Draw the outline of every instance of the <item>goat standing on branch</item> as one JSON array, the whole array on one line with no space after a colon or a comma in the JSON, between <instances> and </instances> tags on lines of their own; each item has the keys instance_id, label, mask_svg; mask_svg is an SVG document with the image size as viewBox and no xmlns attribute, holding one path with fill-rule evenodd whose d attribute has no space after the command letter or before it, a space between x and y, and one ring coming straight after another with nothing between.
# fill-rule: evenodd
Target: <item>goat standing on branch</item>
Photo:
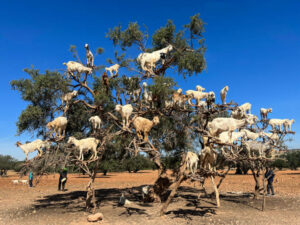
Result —
<instances>
[{"instance_id":1,"label":"goat standing on branch","mask_svg":"<svg viewBox=\"0 0 300 225\"><path fill-rule=\"evenodd\" d=\"M94 65L94 57L92 53L89 49L89 45L87 44L85 44L86 53L87 63L87 67L92 67L93 69Z\"/></svg>"},{"instance_id":2,"label":"goat standing on branch","mask_svg":"<svg viewBox=\"0 0 300 225\"><path fill-rule=\"evenodd\" d=\"M79 140L78 140L74 137L70 136L67 143L69 144L73 144L78 148L80 152L79 157L79 159L83 161L84 159L83 153L85 152L89 152L87 151L92 150L93 153L91 157L90 156L90 160L94 159L94 160L98 158L97 153L97 147L100 142L98 139L92 137Z\"/></svg>"},{"instance_id":3,"label":"goat standing on branch","mask_svg":"<svg viewBox=\"0 0 300 225\"><path fill-rule=\"evenodd\" d=\"M137 135L139 139L142 139L142 137L146 143L147 141L148 143L148 135L153 126L157 125L159 123L159 119L156 115L151 122L149 119L148 119L141 117L136 117L133 122L133 125L136 131ZM144 138L142 136L142 132L144 137Z\"/></svg>"},{"instance_id":4,"label":"goat standing on branch","mask_svg":"<svg viewBox=\"0 0 300 225\"><path fill-rule=\"evenodd\" d=\"M140 53L137 58L137 62L141 65L141 68L145 71L151 73L149 74L154 74L153 69L157 68L155 64L161 59L162 55L162 54L166 54L173 50L173 46L172 45L168 45L168 46L160 50L155 51L151 53ZM162 64L164 64L164 60L162 60Z\"/></svg>"}]
</instances>

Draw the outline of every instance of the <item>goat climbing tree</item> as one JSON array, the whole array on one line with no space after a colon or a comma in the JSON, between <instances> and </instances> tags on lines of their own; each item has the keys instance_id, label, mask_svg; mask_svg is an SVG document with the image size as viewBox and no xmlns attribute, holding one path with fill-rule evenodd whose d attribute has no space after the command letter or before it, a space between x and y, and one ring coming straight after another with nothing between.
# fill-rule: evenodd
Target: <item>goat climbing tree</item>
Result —
<instances>
[{"instance_id":1,"label":"goat climbing tree","mask_svg":"<svg viewBox=\"0 0 300 225\"><path fill-rule=\"evenodd\" d=\"M27 131L52 142L51 148L45 150L41 157L32 159L24 164L23 171L34 170L40 174L66 166L75 166L80 168L88 174L90 178L87 188L87 194L86 203L87 209L96 209L95 190L93 184L100 165L104 158L112 156L119 160L129 155L133 156L143 152L147 154L153 160L159 171L157 179L150 189L147 197L148 201L165 202L161 210L162 215L166 210L181 182L187 179L199 180L210 177L217 193L217 187L214 183L214 176L225 176L227 172L219 173L213 169L214 165L210 167L200 167L196 174L191 174L186 168L185 152L194 150L198 148L210 147L214 153L223 156L223 162L249 161L254 162L269 161L265 156L263 160L257 156L249 157L243 149L242 144L221 144L217 137L212 136L207 127L207 123L218 117L228 117L230 111L239 109L233 101L227 104L215 104L215 97L213 93L206 94L206 102L189 104L186 102L190 96L186 96L176 89L176 83L170 69L175 69L180 76L186 77L201 73L206 67L204 55L206 49L203 36L204 30L204 24L199 14L190 17L191 21L180 30L176 29L173 23L170 19L165 26L155 31L151 39L151 49L144 45L149 42L149 34L140 29L138 23L131 23L124 29L120 25L109 30L106 36L111 40L115 48L114 59L107 59L108 64L119 64L114 68L119 68L116 75L109 77L104 69L108 65L97 65L97 57L93 63L82 64L86 60L80 60L81 54L74 45L70 47L76 62L93 72L67 72L63 73L47 71L44 74L33 68L24 70L31 77L11 82L12 87L20 92L23 99L29 103L27 107L21 114L17 123L19 134ZM101 141L97 148L97 158L89 160L91 152L86 152L83 160L78 158L79 153L77 148L68 143L69 136L74 136L79 139L90 137L94 137ZM64 115L68 120L65 137L57 139L49 137L49 132L46 128L46 124L55 118ZM159 119L159 123L149 129L149 140L139 138L132 122L138 117L147 118L151 121L156 115ZM175 171L176 177L169 176L161 157L163 153L171 154L178 158L180 165ZM129 120L129 126L124 128L120 114L114 110L117 104L132 104L133 112ZM148 53L163 49L168 46L173 46L167 51L162 51L154 62L144 62L142 68L140 53ZM101 129L93 133L88 118L95 115L101 118ZM62 106L60 99L62 95L77 90L78 94L66 106ZM127 57L128 49L138 52L134 59ZM103 48L97 48L98 57L104 57ZM264 129L257 125L257 132ZM286 133L281 133L283 138Z\"/></svg>"}]
</instances>

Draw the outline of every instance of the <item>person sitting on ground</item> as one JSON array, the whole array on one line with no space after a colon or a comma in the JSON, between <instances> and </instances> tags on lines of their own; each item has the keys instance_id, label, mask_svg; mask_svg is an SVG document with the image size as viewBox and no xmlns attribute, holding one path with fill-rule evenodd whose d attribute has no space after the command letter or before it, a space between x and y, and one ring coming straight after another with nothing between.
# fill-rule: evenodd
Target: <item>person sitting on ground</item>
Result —
<instances>
[{"instance_id":1,"label":"person sitting on ground","mask_svg":"<svg viewBox=\"0 0 300 225\"><path fill-rule=\"evenodd\" d=\"M273 182L275 175L272 168L268 168L267 166L266 171L265 178L266 178L268 182L267 187L267 195L270 195L270 190L272 191L272 195L275 195L273 186Z\"/></svg>"},{"instance_id":2,"label":"person sitting on ground","mask_svg":"<svg viewBox=\"0 0 300 225\"><path fill-rule=\"evenodd\" d=\"M29 176L29 187L33 187L33 173L34 172L30 171Z\"/></svg>"},{"instance_id":3,"label":"person sitting on ground","mask_svg":"<svg viewBox=\"0 0 300 225\"><path fill-rule=\"evenodd\" d=\"M62 191L65 191L65 186L67 179L67 168L63 168L65 169L61 169L60 172L59 180L58 189L60 191L62 187Z\"/></svg>"}]
</instances>

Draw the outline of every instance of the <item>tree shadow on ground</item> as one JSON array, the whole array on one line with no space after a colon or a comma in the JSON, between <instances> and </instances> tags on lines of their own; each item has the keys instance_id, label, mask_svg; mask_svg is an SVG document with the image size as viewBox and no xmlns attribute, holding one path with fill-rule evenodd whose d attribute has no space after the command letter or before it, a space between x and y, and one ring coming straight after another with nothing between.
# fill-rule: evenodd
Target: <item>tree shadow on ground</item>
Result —
<instances>
[{"instance_id":1,"label":"tree shadow on ground","mask_svg":"<svg viewBox=\"0 0 300 225\"><path fill-rule=\"evenodd\" d=\"M192 216L204 216L207 214L214 214L217 209L214 196L202 196L199 200L197 197L199 193L204 194L203 190L184 186L179 188L178 192L175 196L172 202L180 208L174 210L168 211L167 214L172 214L176 216L188 219ZM156 209L156 207L160 207L160 204L154 203L143 203L142 200L141 189L146 185L143 185L130 188L117 188L99 189L95 190L97 205L118 207L118 204L121 194L124 193L126 198L134 204L124 207L126 211L120 215L126 214L129 216L133 214L148 215L147 209L148 210ZM36 200L36 203L32 206L37 210L50 210L57 209L62 210L63 213L74 212L85 212L85 203L86 191L74 191L72 192L54 194L45 196L41 199ZM226 201L244 205L255 208L250 202L248 196L244 197L238 196L238 197L222 195L220 197L222 201ZM184 206L182 208L182 202ZM258 203L254 204L258 206Z\"/></svg>"}]
</instances>

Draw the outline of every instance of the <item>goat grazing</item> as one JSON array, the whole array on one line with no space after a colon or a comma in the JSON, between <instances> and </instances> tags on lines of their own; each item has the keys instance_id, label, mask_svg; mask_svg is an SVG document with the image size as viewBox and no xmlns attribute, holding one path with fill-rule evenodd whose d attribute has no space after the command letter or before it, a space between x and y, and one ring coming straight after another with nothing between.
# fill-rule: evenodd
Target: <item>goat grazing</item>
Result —
<instances>
[{"instance_id":1,"label":"goat grazing","mask_svg":"<svg viewBox=\"0 0 300 225\"><path fill-rule=\"evenodd\" d=\"M197 154L194 153L189 151L190 152L187 152L186 156L185 161L187 165L187 170L193 174L195 174L195 172L196 172L199 159Z\"/></svg>"},{"instance_id":2,"label":"goat grazing","mask_svg":"<svg viewBox=\"0 0 300 225\"><path fill-rule=\"evenodd\" d=\"M61 104L64 105L64 103L68 104L72 99L72 98L77 96L78 95L78 91L74 90L74 91L67 93L61 97Z\"/></svg>"},{"instance_id":3,"label":"goat grazing","mask_svg":"<svg viewBox=\"0 0 300 225\"><path fill-rule=\"evenodd\" d=\"M268 113L272 113L272 108L266 108L268 109L264 108L261 108L260 111L261 119L267 119L267 117Z\"/></svg>"},{"instance_id":4,"label":"goat grazing","mask_svg":"<svg viewBox=\"0 0 300 225\"><path fill-rule=\"evenodd\" d=\"M157 125L160 121L158 116L155 116L151 122L149 119L148 119L141 117L136 117L133 122L133 125L136 131L138 138L143 139L142 134L143 132L144 140L144 141L148 142L148 135L153 126Z\"/></svg>"},{"instance_id":5,"label":"goat grazing","mask_svg":"<svg viewBox=\"0 0 300 225\"><path fill-rule=\"evenodd\" d=\"M105 71L107 72L108 70L110 72L110 76L113 77L117 76L120 66L119 64L114 64L116 65L113 65L109 67L105 67ZM115 73L116 74L113 73L114 71Z\"/></svg>"},{"instance_id":6,"label":"goat grazing","mask_svg":"<svg viewBox=\"0 0 300 225\"><path fill-rule=\"evenodd\" d=\"M78 148L80 152L79 157L80 160L84 160L83 152L87 152L90 150L92 150L93 154L90 158L91 159L96 159L98 158L97 153L97 147L100 142L98 139L91 137L79 140L78 141L74 136L69 137L67 144L71 144L75 145Z\"/></svg>"},{"instance_id":7,"label":"goat grazing","mask_svg":"<svg viewBox=\"0 0 300 225\"><path fill-rule=\"evenodd\" d=\"M101 128L101 120L99 116L93 116L89 118L89 122L93 125L92 126L94 133Z\"/></svg>"},{"instance_id":8,"label":"goat grazing","mask_svg":"<svg viewBox=\"0 0 300 225\"><path fill-rule=\"evenodd\" d=\"M57 118L47 124L47 127L50 133L50 137L53 137L53 133L56 132L55 137L56 139L57 135L60 137L65 136L65 132L67 125L68 120L67 119L66 117L57 117Z\"/></svg>"},{"instance_id":9,"label":"goat grazing","mask_svg":"<svg viewBox=\"0 0 300 225\"><path fill-rule=\"evenodd\" d=\"M94 57L92 53L89 49L89 45L87 44L85 44L86 54L87 62L87 66L90 67L94 67Z\"/></svg>"},{"instance_id":10,"label":"goat grazing","mask_svg":"<svg viewBox=\"0 0 300 225\"><path fill-rule=\"evenodd\" d=\"M80 76L81 73L85 73L92 74L92 68L86 67L83 65L77 62L71 61L67 62L69 63L64 63L62 64L67 66L67 73L72 75L73 76L74 76L74 72L77 72L77 77L81 77Z\"/></svg>"},{"instance_id":11,"label":"goat grazing","mask_svg":"<svg viewBox=\"0 0 300 225\"><path fill-rule=\"evenodd\" d=\"M228 85L227 87L226 85L220 92L222 104L226 104L226 99L227 93L229 89Z\"/></svg>"},{"instance_id":12,"label":"goat grazing","mask_svg":"<svg viewBox=\"0 0 300 225\"><path fill-rule=\"evenodd\" d=\"M133 111L133 108L131 104L128 104L123 106L118 104L117 106L116 104L115 110L121 114L123 124L123 128L128 127L129 127L129 118Z\"/></svg>"},{"instance_id":13,"label":"goat grazing","mask_svg":"<svg viewBox=\"0 0 300 225\"><path fill-rule=\"evenodd\" d=\"M28 180L20 180L20 181L23 185L28 184Z\"/></svg>"},{"instance_id":14,"label":"goat grazing","mask_svg":"<svg viewBox=\"0 0 300 225\"><path fill-rule=\"evenodd\" d=\"M14 184L18 184L19 182L19 180L12 180L13 185Z\"/></svg>"}]
</instances>

